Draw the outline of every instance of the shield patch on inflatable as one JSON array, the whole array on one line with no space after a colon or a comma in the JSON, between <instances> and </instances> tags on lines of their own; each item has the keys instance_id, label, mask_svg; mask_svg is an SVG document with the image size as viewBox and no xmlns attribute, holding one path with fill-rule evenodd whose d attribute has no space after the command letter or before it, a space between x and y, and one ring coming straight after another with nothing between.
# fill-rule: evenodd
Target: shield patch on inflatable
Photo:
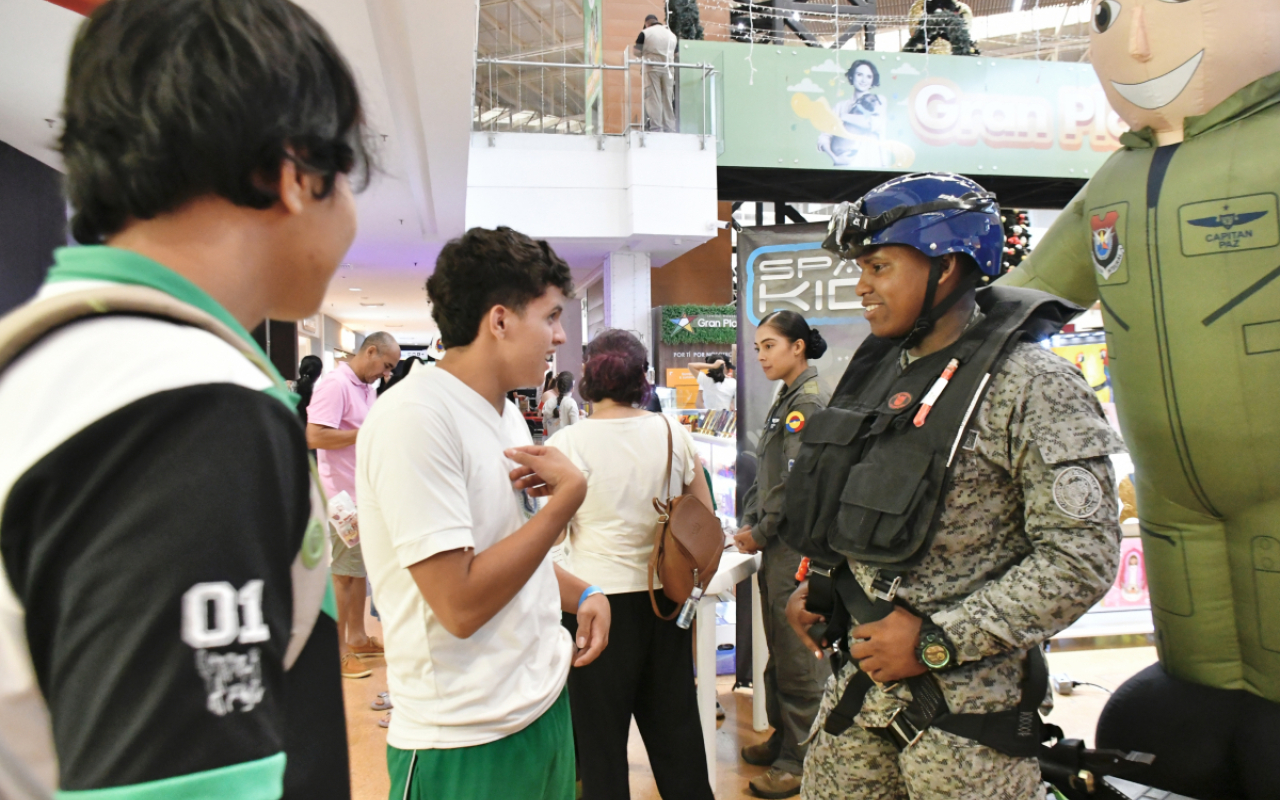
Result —
<instances>
[{"instance_id":1,"label":"shield patch on inflatable","mask_svg":"<svg viewBox=\"0 0 1280 800\"><path fill-rule=\"evenodd\" d=\"M1095 215L1091 216L1091 256L1096 270L1103 280L1109 280L1120 267L1124 256L1124 248L1117 231L1120 215L1118 210L1113 210L1102 216Z\"/></svg>"}]
</instances>

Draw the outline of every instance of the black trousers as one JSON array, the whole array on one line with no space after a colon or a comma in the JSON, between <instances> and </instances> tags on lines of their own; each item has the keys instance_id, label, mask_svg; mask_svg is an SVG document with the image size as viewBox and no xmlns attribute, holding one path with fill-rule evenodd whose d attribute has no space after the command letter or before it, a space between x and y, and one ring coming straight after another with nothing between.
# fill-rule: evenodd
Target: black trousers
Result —
<instances>
[{"instance_id":1,"label":"black trousers","mask_svg":"<svg viewBox=\"0 0 1280 800\"><path fill-rule=\"evenodd\" d=\"M664 800L713 800L696 700L691 630L681 630L673 621L663 621L654 614L647 591L609 595L612 620L608 646L594 663L571 670L568 683L580 774L583 784L583 800L630 800L627 748L631 718L635 719L646 748L659 793ZM658 591L659 607L665 615L675 609L675 605ZM564 625L576 637L576 615L564 614ZM703 679L715 681L714 674Z\"/></svg>"}]
</instances>

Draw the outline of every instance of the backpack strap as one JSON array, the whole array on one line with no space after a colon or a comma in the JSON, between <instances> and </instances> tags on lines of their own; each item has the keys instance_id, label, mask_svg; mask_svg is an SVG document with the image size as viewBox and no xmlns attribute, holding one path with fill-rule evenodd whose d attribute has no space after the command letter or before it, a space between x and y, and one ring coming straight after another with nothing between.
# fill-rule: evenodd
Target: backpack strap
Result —
<instances>
[{"instance_id":1,"label":"backpack strap","mask_svg":"<svg viewBox=\"0 0 1280 800\"><path fill-rule=\"evenodd\" d=\"M160 290L138 285L106 284L87 289L58 294L28 302L0 318L0 374L47 335L76 322L99 316L120 315L148 317L198 328L220 338L251 362L270 379L273 389L267 392L281 398L285 388L278 385L278 374L260 351L217 318ZM316 520L316 514L323 516L324 497L319 485L314 461L311 465L311 499L313 517L291 569L294 586L294 612L289 642L283 659L286 670L291 668L309 639L328 590L328 558L323 525Z\"/></svg>"},{"instance_id":2,"label":"backpack strap","mask_svg":"<svg viewBox=\"0 0 1280 800\"><path fill-rule=\"evenodd\" d=\"M237 350L275 382L275 371L260 353L223 322L198 308L182 302L159 290L144 286L112 284L55 295L24 304L0 319L0 373L44 336L62 327L87 318L113 314L148 316L189 325L213 334Z\"/></svg>"}]
</instances>

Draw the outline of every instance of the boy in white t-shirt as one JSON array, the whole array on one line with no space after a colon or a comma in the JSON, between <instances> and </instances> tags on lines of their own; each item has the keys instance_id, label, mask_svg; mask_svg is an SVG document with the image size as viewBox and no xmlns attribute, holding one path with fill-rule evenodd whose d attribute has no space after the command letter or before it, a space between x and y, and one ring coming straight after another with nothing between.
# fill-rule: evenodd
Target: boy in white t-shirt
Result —
<instances>
[{"instance_id":1,"label":"boy in white t-shirt","mask_svg":"<svg viewBox=\"0 0 1280 800\"><path fill-rule=\"evenodd\" d=\"M566 341L559 316L573 289L568 266L548 246L507 228L474 229L444 247L426 287L447 353L433 368L414 371L374 406L357 441L357 479L365 560L384 626L389 689L397 705L387 739L392 798L572 800L575 788L573 742L565 685L570 667L591 663L606 646L610 621L609 603L602 593L553 564L548 551L584 499L587 484L581 472L555 448L534 447L522 414L504 398L511 389L538 384L554 347ZM561 611L578 615L577 642L561 625ZM540 512L533 498L550 497Z\"/></svg>"}]
</instances>

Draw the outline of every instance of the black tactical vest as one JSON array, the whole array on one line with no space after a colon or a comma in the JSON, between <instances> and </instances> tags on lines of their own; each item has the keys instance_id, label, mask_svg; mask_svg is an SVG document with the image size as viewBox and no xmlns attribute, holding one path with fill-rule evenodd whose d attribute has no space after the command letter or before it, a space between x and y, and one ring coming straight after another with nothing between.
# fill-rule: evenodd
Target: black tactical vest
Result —
<instances>
[{"instance_id":1,"label":"black tactical vest","mask_svg":"<svg viewBox=\"0 0 1280 800\"><path fill-rule=\"evenodd\" d=\"M901 348L887 340L869 336L856 352L827 408L810 417L802 433L802 446L789 477L779 535L788 545L819 563L836 565L847 558L904 569L918 562L928 550L949 484L950 468L988 386L1016 342L1045 339L1083 309L1038 290L990 286L976 291L977 304L985 316L950 346L901 368ZM960 365L920 428L913 424L923 399L953 358Z\"/></svg>"}]
</instances>

